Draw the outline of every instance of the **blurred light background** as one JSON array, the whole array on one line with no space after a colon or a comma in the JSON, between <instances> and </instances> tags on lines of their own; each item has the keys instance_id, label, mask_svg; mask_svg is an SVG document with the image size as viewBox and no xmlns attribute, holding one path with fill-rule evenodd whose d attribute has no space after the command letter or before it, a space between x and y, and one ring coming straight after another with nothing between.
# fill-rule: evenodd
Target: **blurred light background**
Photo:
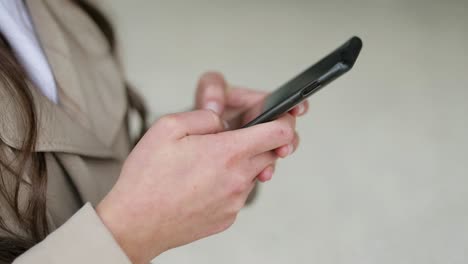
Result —
<instances>
[{"instance_id":1,"label":"blurred light background","mask_svg":"<svg viewBox=\"0 0 468 264\"><path fill-rule=\"evenodd\" d=\"M100 0L100 4L112 18L118 30L123 58L129 79L144 94L154 117L166 113L184 110L192 106L195 83L202 72L212 69L221 71L231 83L270 91L274 89L337 47L353 35L359 35L364 41L364 48L353 70L311 98L310 114L300 120L299 129L303 144L292 157L280 162L273 180L262 187L259 198L253 206L244 210L233 227L224 233L168 252L156 259L154 263L270 263L370 264L423 263L468 263L468 1L395 0L340 1L290 0L148 1Z\"/></svg>"}]
</instances>

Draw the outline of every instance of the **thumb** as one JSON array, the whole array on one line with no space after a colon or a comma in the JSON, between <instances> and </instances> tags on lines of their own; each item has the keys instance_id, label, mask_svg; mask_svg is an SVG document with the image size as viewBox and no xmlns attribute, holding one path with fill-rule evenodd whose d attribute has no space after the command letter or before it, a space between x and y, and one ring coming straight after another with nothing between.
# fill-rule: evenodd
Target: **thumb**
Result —
<instances>
[{"instance_id":1,"label":"thumb","mask_svg":"<svg viewBox=\"0 0 468 264\"><path fill-rule=\"evenodd\" d=\"M196 97L196 109L208 109L213 111L221 116L223 114L225 106L225 101L227 86L227 84L222 74L215 72L207 72L201 76L197 86Z\"/></svg>"}]
</instances>

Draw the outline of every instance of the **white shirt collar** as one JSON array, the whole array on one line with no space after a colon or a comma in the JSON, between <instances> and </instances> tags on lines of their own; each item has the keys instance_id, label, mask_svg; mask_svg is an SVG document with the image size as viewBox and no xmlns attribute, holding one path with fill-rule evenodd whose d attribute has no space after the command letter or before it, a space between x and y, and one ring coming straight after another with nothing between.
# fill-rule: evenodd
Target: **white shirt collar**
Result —
<instances>
[{"instance_id":1,"label":"white shirt collar","mask_svg":"<svg viewBox=\"0 0 468 264\"><path fill-rule=\"evenodd\" d=\"M22 0L0 0L0 31L4 36L12 47L16 56L25 69L30 79L41 91L45 95L52 101L58 103L58 97L56 84L50 67L38 40L28 12L27 8Z\"/></svg>"}]
</instances>

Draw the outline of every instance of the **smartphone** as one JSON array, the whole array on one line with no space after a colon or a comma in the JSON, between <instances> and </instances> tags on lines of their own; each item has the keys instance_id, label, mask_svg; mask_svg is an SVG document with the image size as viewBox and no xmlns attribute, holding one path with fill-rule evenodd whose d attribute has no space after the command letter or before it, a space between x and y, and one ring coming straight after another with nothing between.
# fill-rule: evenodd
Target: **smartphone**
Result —
<instances>
[{"instance_id":1,"label":"smartphone","mask_svg":"<svg viewBox=\"0 0 468 264\"><path fill-rule=\"evenodd\" d=\"M324 58L301 73L297 76L280 87L269 95L263 100L251 108L244 112L241 116L243 126L241 125L242 128L249 127L258 124L271 121L286 113L304 100L324 87L331 82L350 70L356 61L362 47L362 42L360 38L355 36Z\"/></svg>"}]
</instances>

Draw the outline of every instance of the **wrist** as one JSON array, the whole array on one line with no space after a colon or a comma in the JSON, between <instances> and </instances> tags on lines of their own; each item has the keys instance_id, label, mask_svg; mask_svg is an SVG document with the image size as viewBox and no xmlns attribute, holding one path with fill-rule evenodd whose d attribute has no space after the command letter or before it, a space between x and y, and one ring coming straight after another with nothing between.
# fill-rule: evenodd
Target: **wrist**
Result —
<instances>
[{"instance_id":1,"label":"wrist","mask_svg":"<svg viewBox=\"0 0 468 264\"><path fill-rule=\"evenodd\" d=\"M113 202L107 199L107 197L96 206L96 211L101 220L110 232L116 241L131 261L134 264L145 264L149 263L153 256L147 255L151 251L144 242L138 236L139 232L133 228L135 219L129 219L128 215L119 203Z\"/></svg>"}]
</instances>

